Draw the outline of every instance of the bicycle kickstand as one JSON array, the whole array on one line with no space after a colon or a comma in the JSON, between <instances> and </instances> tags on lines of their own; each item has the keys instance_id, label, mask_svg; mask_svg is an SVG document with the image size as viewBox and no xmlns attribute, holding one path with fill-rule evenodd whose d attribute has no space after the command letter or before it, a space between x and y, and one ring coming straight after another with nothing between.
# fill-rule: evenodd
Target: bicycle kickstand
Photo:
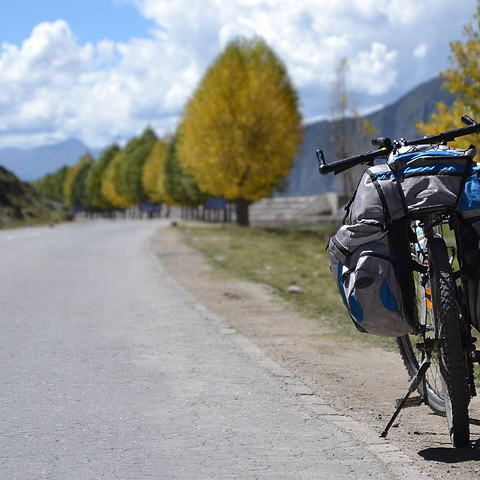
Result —
<instances>
[{"instance_id":1,"label":"bicycle kickstand","mask_svg":"<svg viewBox=\"0 0 480 480\"><path fill-rule=\"evenodd\" d=\"M411 394L417 389L424 377L426 372L430 366L430 362L427 356L422 363L417 373L411 381L409 386L408 391L401 401L398 405L393 415L385 428L379 435L381 438L385 438L387 436L388 432L401 410L405 405Z\"/></svg>"}]
</instances>

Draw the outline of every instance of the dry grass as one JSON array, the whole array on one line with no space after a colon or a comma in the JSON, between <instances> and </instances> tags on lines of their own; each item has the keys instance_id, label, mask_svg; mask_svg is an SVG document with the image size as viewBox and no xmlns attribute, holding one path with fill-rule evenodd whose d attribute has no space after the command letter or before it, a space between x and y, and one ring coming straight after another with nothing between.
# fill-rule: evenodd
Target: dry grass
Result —
<instances>
[{"instance_id":1,"label":"dry grass","mask_svg":"<svg viewBox=\"0 0 480 480\"><path fill-rule=\"evenodd\" d=\"M277 294L289 301L292 307L309 317L324 322L333 327L340 335L353 336L369 343L391 348L395 345L392 339L360 334L349 319L328 266L328 257L325 246L330 233L330 226L306 230L259 228L244 228L233 225L209 226L197 227L181 227L181 231L185 234L189 245L203 253L211 264L220 272L232 274L236 277L266 284L272 287ZM286 290L293 284L298 285L304 292L299 294L290 293Z\"/></svg>"}]
</instances>

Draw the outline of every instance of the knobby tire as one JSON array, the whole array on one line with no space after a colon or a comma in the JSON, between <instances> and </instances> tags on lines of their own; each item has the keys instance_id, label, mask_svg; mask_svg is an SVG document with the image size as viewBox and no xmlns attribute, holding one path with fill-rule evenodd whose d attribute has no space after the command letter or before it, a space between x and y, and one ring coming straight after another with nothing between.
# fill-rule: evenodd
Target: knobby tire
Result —
<instances>
[{"instance_id":1,"label":"knobby tire","mask_svg":"<svg viewBox=\"0 0 480 480\"><path fill-rule=\"evenodd\" d=\"M470 398L470 392L468 376L468 360L466 356L469 350L462 345L461 317L455 294L455 283L445 242L440 238L433 238L428 245L428 255L430 266L430 281L432 292L433 321L438 350L432 354L431 367L427 372L426 379L418 388L420 394L435 413L447 417L451 441L454 447L469 447L469 425L468 406ZM400 352L410 377L414 376L417 372L422 359L420 350L416 348L416 344L423 341L420 335L406 335L397 339Z\"/></svg>"},{"instance_id":2,"label":"knobby tire","mask_svg":"<svg viewBox=\"0 0 480 480\"><path fill-rule=\"evenodd\" d=\"M444 394L446 414L452 443L455 447L469 447L469 422L468 407L470 399L470 391L468 373L468 347L462 343L461 324L462 320L455 293L455 282L444 240L440 238L433 238L428 244L429 260L431 264L431 270L430 274L432 289L432 301L438 341L440 368L444 385Z\"/></svg>"}]
</instances>

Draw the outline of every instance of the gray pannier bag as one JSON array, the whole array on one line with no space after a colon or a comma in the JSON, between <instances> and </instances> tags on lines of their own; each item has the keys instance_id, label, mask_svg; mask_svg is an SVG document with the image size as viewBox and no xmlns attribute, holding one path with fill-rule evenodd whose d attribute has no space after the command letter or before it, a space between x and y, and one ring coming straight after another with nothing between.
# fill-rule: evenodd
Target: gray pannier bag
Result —
<instances>
[{"instance_id":1,"label":"gray pannier bag","mask_svg":"<svg viewBox=\"0 0 480 480\"><path fill-rule=\"evenodd\" d=\"M407 320L404 312L401 286L396 275L390 254L388 235L380 222L373 220L362 220L352 225L343 225L331 238L329 244L329 256L330 268L338 287L344 303L353 321L360 331L377 335L398 337L410 333L413 329Z\"/></svg>"},{"instance_id":2,"label":"gray pannier bag","mask_svg":"<svg viewBox=\"0 0 480 480\"><path fill-rule=\"evenodd\" d=\"M477 150L473 147L466 150L440 145L424 145L412 147L402 147L394 154L390 154L387 163L391 174L386 173L379 181L390 178L391 182L400 184L401 199L404 205L405 212L412 214L421 213L427 210L443 209L448 208L457 209L467 181L474 170L472 164ZM387 202L393 197L387 196Z\"/></svg>"}]
</instances>

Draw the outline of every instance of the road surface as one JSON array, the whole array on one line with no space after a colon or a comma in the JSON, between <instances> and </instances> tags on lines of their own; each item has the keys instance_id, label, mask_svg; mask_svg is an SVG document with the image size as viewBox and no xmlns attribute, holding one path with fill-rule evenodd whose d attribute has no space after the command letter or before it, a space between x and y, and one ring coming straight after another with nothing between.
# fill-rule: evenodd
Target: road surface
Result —
<instances>
[{"instance_id":1,"label":"road surface","mask_svg":"<svg viewBox=\"0 0 480 480\"><path fill-rule=\"evenodd\" d=\"M395 478L390 469L381 459L316 412L303 408L294 392L284 388L284 384L251 358L195 301L166 275L151 249L151 237L167 224L163 221L96 222L0 232L0 386L1 423L0 450L0 479L155 479L252 478L291 479Z\"/></svg>"}]
</instances>

